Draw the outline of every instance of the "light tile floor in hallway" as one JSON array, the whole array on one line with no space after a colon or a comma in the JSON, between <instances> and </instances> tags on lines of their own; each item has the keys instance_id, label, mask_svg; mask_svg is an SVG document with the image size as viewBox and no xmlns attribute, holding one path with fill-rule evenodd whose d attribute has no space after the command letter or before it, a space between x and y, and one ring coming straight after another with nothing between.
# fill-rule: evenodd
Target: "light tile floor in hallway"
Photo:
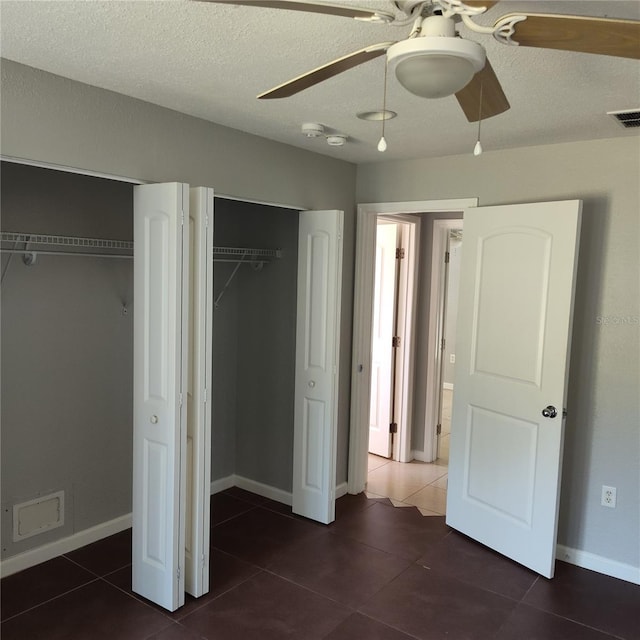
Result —
<instances>
[{"instance_id":1,"label":"light tile floor in hallway","mask_svg":"<svg viewBox=\"0 0 640 640\"><path fill-rule=\"evenodd\" d=\"M423 515L445 515L448 472L449 446L451 415L452 391L443 390L442 430L439 449L439 456L435 463L427 463L416 461L408 463L401 463L370 454L368 460L368 477L366 495L371 498L387 497L396 507L411 506L417 507Z\"/></svg>"}]
</instances>

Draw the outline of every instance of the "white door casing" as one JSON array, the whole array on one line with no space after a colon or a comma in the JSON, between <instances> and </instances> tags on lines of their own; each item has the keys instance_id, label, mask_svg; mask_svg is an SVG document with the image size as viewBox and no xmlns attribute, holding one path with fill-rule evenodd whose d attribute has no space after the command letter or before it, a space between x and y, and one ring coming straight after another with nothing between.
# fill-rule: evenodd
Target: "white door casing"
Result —
<instances>
[{"instance_id":1,"label":"white door casing","mask_svg":"<svg viewBox=\"0 0 640 640\"><path fill-rule=\"evenodd\" d=\"M554 569L564 425L563 410L566 396L573 301L582 202L576 201L474 208L465 212L457 336L457 355L451 436L446 524L547 577L553 577ZM555 407L556 417L544 417L542 411L549 406Z\"/></svg>"},{"instance_id":2,"label":"white door casing","mask_svg":"<svg viewBox=\"0 0 640 640\"><path fill-rule=\"evenodd\" d=\"M381 220L376 227L375 291L373 310L371 380L371 402L369 424L369 452L387 458L391 457L391 443L390 424L393 420L391 413L392 371L392 340L394 331L396 283L396 253L398 229L396 224Z\"/></svg>"},{"instance_id":3,"label":"white door casing","mask_svg":"<svg viewBox=\"0 0 640 640\"><path fill-rule=\"evenodd\" d=\"M212 188L199 187L190 189L189 216L190 267L189 272L190 303L189 308L189 356L187 398L187 441L185 564L185 591L196 598L209 591L210 492L211 478L211 425L212 407L211 402L213 297L213 256L214 192Z\"/></svg>"},{"instance_id":4,"label":"white door casing","mask_svg":"<svg viewBox=\"0 0 640 640\"><path fill-rule=\"evenodd\" d=\"M400 339L400 345L396 349L395 420L398 425L398 433L394 438L392 458L400 462L411 462L413 458L411 447L412 434L415 361L415 347L418 331L416 325L416 307L419 259L417 248L420 228L420 216L397 215L392 217L398 220L399 237L398 246L403 252L403 256L399 261L398 285L396 294L397 316L396 334Z\"/></svg>"},{"instance_id":5,"label":"white door casing","mask_svg":"<svg viewBox=\"0 0 640 640\"><path fill-rule=\"evenodd\" d=\"M188 212L189 185L176 183L134 186L134 297L135 301L134 332L133 533L132 556L132 587L135 592L171 611L184 604L185 504L186 401L182 402L187 371L188 235L185 231L184 220Z\"/></svg>"},{"instance_id":6,"label":"white door casing","mask_svg":"<svg viewBox=\"0 0 640 640\"><path fill-rule=\"evenodd\" d=\"M425 430L423 443L424 461L433 462L437 459L438 449L437 425L439 421L439 410L442 392L442 383L441 376L443 352L441 346L444 335L443 312L446 306L446 266L445 261L449 234L452 229L463 227L463 219L434 220L431 253L431 277L429 307L430 311L428 322L427 338L429 349L434 355L428 361L426 380L427 380L425 400Z\"/></svg>"},{"instance_id":7,"label":"white door casing","mask_svg":"<svg viewBox=\"0 0 640 640\"><path fill-rule=\"evenodd\" d=\"M358 204L356 235L356 252L354 294L353 331L351 383L351 402L348 475L348 492L352 494L360 493L365 489L367 477L367 456L369 429L371 360L371 324L375 277L375 236L377 215L416 214L443 212L460 212L469 207L477 206L477 198L462 199Z\"/></svg>"},{"instance_id":8,"label":"white door casing","mask_svg":"<svg viewBox=\"0 0 640 640\"><path fill-rule=\"evenodd\" d=\"M337 429L338 376L342 263L343 211L303 211L299 218L295 396L294 403L294 431L292 511L325 524L335 520L335 476Z\"/></svg>"}]
</instances>

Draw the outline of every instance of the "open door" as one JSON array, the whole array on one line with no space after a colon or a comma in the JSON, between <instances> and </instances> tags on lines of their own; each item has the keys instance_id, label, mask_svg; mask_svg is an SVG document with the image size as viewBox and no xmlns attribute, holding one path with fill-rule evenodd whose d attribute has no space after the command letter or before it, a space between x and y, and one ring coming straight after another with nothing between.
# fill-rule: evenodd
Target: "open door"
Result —
<instances>
[{"instance_id":1,"label":"open door","mask_svg":"<svg viewBox=\"0 0 640 640\"><path fill-rule=\"evenodd\" d=\"M132 562L132 587L135 592L171 611L184 604L185 502L186 401L182 402L187 373L188 235L185 231L184 221L188 211L189 188L186 184L171 183L134 186L134 294L135 304L134 329L133 531Z\"/></svg>"},{"instance_id":2,"label":"open door","mask_svg":"<svg viewBox=\"0 0 640 640\"><path fill-rule=\"evenodd\" d=\"M581 212L580 200L534 204L487 207L465 210L464 219L465 238L462 258L457 335L457 363L455 376L446 524L549 578L554 574L558 510L573 301Z\"/></svg>"},{"instance_id":3,"label":"open door","mask_svg":"<svg viewBox=\"0 0 640 640\"><path fill-rule=\"evenodd\" d=\"M395 390L392 385L393 351L392 340L394 335L396 312L396 280L397 262L396 255L398 228L397 224L386 221L378 221L376 228L375 293L374 295L371 360L371 403L369 423L369 452L385 458L392 457L390 425L393 421L392 408L392 394Z\"/></svg>"},{"instance_id":4,"label":"open door","mask_svg":"<svg viewBox=\"0 0 640 640\"><path fill-rule=\"evenodd\" d=\"M292 512L326 524L335 520L335 464L336 456L338 379L343 215L343 211L306 211L300 213L299 224L295 394L294 405L294 443Z\"/></svg>"},{"instance_id":5,"label":"open door","mask_svg":"<svg viewBox=\"0 0 640 640\"><path fill-rule=\"evenodd\" d=\"M190 265L189 272L189 352L187 408L186 528L185 535L185 591L195 597L199 597L209 591L209 560L211 469L211 424L212 328L214 196L214 191L210 188L199 187L190 189L189 218Z\"/></svg>"}]
</instances>

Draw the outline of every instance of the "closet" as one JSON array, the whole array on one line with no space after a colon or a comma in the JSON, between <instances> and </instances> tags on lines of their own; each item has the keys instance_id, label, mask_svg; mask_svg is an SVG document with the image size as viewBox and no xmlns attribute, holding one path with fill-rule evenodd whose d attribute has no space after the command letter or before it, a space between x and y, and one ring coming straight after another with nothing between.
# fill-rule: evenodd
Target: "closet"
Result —
<instances>
[{"instance_id":1,"label":"closet","mask_svg":"<svg viewBox=\"0 0 640 640\"><path fill-rule=\"evenodd\" d=\"M3 162L1 190L3 248L17 253L2 252L1 388L2 454L3 559L105 523L117 527L120 519L131 511L132 448L131 443L133 322L132 237L133 184L18 164ZM14 507L50 495L58 495L63 507L56 520L26 522L19 528L13 520ZM128 259L48 255L47 250L59 252L128 255ZM8 232L19 232L42 242L24 242L25 238L7 236ZM89 239L109 239L116 242L106 247ZM83 238L82 245L71 245L68 237Z\"/></svg>"},{"instance_id":2,"label":"closet","mask_svg":"<svg viewBox=\"0 0 640 640\"><path fill-rule=\"evenodd\" d=\"M161 185L136 186L126 182L18 164L3 162L2 199L2 453L3 559L77 536L92 528L106 535L129 527L133 487L141 485L131 461L137 458L132 443L134 398L150 395L134 393L134 328L133 230L135 193ZM194 340L198 325L185 314L181 322L190 329L190 343L181 349L198 354L200 371L204 349L213 375L207 413L211 423L211 471L199 490L204 497L220 481L267 493L293 504L294 511L326 523L334 518L338 340L342 227L342 212L306 212L215 198L214 272L194 286L193 278L156 254L148 273L158 273L166 266L192 295L191 304L203 304L202 285L210 293L214 331L213 344ZM59 518L21 537L12 536L16 504L38 503L49 495ZM187 477L167 504L145 499L145 514L185 506L191 481ZM185 369L179 413L192 401L194 368ZM190 517L165 511L165 522L178 522L175 532L190 527ZM187 234L182 245L186 255L196 255L199 235ZM145 475L147 486L156 486L165 475L158 467ZM161 534L150 540L158 560L168 539ZM153 426L163 422L157 412L145 410L143 422ZM206 549L205 513L200 511L201 546ZM146 312L138 294L138 318L154 316ZM185 574L178 563L177 580L183 593ZM181 602L162 597L163 606L173 609ZM136 263L145 255L137 238ZM188 200L189 185L181 185L181 198ZM193 448L179 454L193 463ZM184 210L194 211L193 188L190 202ZM196 591L207 592L204 577ZM147 369L154 375L158 358ZM166 280L155 291L165 291Z\"/></svg>"},{"instance_id":3,"label":"closet","mask_svg":"<svg viewBox=\"0 0 640 640\"><path fill-rule=\"evenodd\" d=\"M215 198L214 244L218 246L278 249L281 255L265 263L250 261L240 267L214 310L214 367L213 410L215 429L213 435L213 481L232 474L287 493L292 491L292 470L295 361L296 293L298 249L298 211L225 199ZM214 300L218 297L237 265L233 263L216 262L214 273ZM234 452L231 458L222 452Z\"/></svg>"}]
</instances>

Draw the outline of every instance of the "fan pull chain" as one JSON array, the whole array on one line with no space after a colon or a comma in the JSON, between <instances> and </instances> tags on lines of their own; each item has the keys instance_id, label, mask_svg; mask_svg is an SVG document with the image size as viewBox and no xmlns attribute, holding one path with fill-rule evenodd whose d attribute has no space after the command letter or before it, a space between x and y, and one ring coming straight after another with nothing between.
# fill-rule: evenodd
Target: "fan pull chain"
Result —
<instances>
[{"instance_id":1,"label":"fan pull chain","mask_svg":"<svg viewBox=\"0 0 640 640\"><path fill-rule=\"evenodd\" d=\"M479 115L478 122L478 126L477 141L473 152L474 156L478 156L482 154L483 150L480 140L481 133L482 111L483 89L483 82L480 83Z\"/></svg>"},{"instance_id":2,"label":"fan pull chain","mask_svg":"<svg viewBox=\"0 0 640 640\"><path fill-rule=\"evenodd\" d=\"M385 56L384 75L383 105L382 116L382 134L377 147L378 151L382 152L386 151L387 147L387 143L385 137L386 106L387 90L387 67L388 67L386 58Z\"/></svg>"}]
</instances>

